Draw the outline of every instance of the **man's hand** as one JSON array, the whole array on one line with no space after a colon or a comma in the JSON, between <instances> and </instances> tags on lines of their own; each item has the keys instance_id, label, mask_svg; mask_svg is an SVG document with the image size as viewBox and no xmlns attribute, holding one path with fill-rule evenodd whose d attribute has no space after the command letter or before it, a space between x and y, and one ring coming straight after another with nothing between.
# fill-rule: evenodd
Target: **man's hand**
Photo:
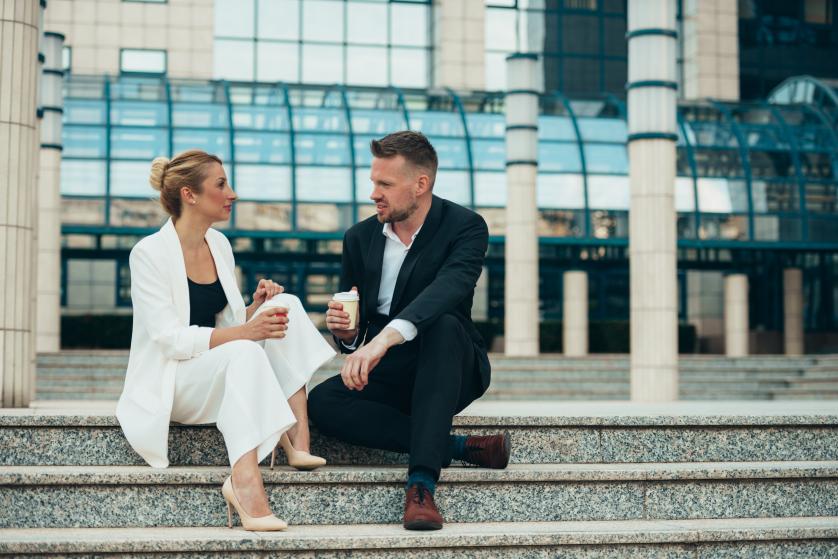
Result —
<instances>
[{"instance_id":1,"label":"man's hand","mask_svg":"<svg viewBox=\"0 0 838 559\"><path fill-rule=\"evenodd\" d=\"M378 364L392 346L400 344L405 340L396 328L386 327L375 338L354 353L347 356L341 369L340 373L345 386L351 390L361 390L368 385L369 375Z\"/></svg>"},{"instance_id":2,"label":"man's hand","mask_svg":"<svg viewBox=\"0 0 838 559\"><path fill-rule=\"evenodd\" d=\"M373 341L348 356L345 360L340 373L345 386L351 390L362 390L368 383L369 374L378 364L387 352L387 348L382 343Z\"/></svg>"},{"instance_id":3,"label":"man's hand","mask_svg":"<svg viewBox=\"0 0 838 559\"><path fill-rule=\"evenodd\" d=\"M349 313L343 311L343 304L335 301L328 302L328 309L326 315L326 326L331 333L346 344L351 344L357 336L359 331L358 324L360 317L360 309L357 314L356 319L356 324L354 329L349 329L350 322L349 317ZM352 291L357 292L357 287L352 287ZM360 308L360 299L359 301L359 310Z\"/></svg>"}]
</instances>

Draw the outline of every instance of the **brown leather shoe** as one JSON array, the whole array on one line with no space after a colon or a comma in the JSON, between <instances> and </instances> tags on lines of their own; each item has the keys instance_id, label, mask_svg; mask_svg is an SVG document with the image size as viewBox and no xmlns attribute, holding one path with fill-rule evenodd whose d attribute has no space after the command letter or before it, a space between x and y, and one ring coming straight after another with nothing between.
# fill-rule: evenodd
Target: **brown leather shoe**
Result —
<instances>
[{"instance_id":1,"label":"brown leather shoe","mask_svg":"<svg viewBox=\"0 0 838 559\"><path fill-rule=\"evenodd\" d=\"M487 436L469 436L465 443L465 461L471 464L488 468L497 469L503 469L507 467L511 453L511 440L507 431L502 434Z\"/></svg>"},{"instance_id":2,"label":"brown leather shoe","mask_svg":"<svg viewBox=\"0 0 838 559\"><path fill-rule=\"evenodd\" d=\"M436 507L431 493L423 484L415 484L407 489L405 503L405 510L403 524L405 529L412 530L438 530L442 528L443 520Z\"/></svg>"}]
</instances>

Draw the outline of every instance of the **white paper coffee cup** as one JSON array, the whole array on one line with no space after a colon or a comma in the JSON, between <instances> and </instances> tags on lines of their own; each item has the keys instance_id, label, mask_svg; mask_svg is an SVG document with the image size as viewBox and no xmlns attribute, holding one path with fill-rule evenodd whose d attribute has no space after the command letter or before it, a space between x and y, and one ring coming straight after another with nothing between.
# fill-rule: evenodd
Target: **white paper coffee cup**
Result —
<instances>
[{"instance_id":1,"label":"white paper coffee cup","mask_svg":"<svg viewBox=\"0 0 838 559\"><path fill-rule=\"evenodd\" d=\"M354 291L335 293L333 297L333 301L341 303L343 306L343 311L348 313L350 322L348 330L355 330L357 323L357 316L359 304L359 297L357 292Z\"/></svg>"}]
</instances>

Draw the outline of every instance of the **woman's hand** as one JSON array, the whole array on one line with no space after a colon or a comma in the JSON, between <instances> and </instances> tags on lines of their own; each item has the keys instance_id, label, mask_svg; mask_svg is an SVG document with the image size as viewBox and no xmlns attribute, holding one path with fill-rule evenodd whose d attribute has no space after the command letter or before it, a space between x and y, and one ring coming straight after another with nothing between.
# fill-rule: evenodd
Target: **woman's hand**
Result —
<instances>
[{"instance_id":1,"label":"woman's hand","mask_svg":"<svg viewBox=\"0 0 838 559\"><path fill-rule=\"evenodd\" d=\"M249 339L255 341L259 341L269 339L280 339L285 337L289 322L288 313L288 309L280 307L275 307L266 310L241 326L244 339Z\"/></svg>"},{"instance_id":2,"label":"woman's hand","mask_svg":"<svg viewBox=\"0 0 838 559\"><path fill-rule=\"evenodd\" d=\"M278 294L284 292L284 288L278 284L269 279L260 280L254 293L253 294L253 301L251 306L254 310L266 301Z\"/></svg>"}]
</instances>

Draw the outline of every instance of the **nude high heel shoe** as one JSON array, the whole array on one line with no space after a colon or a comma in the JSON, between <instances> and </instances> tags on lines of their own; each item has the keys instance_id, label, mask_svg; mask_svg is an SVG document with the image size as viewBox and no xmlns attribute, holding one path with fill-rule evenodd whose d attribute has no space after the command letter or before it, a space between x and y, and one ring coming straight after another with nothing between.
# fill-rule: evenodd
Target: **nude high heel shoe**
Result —
<instances>
[{"instance_id":1,"label":"nude high heel shoe","mask_svg":"<svg viewBox=\"0 0 838 559\"><path fill-rule=\"evenodd\" d=\"M235 509L238 514L244 529L250 531L279 531L286 530L288 526L286 522L272 514L266 516L254 518L247 514L237 498L232 483L232 477L228 476L224 482L222 488L222 493L227 505L228 527L232 529L232 513L231 506Z\"/></svg>"},{"instance_id":2,"label":"nude high heel shoe","mask_svg":"<svg viewBox=\"0 0 838 559\"><path fill-rule=\"evenodd\" d=\"M281 437L279 444L283 449L287 458L288 464L298 470L310 471L323 466L328 462L324 459L313 455L307 452L297 450L293 447L287 434L284 433ZM271 458L270 469L274 468L275 459L277 450L275 446L272 452Z\"/></svg>"}]
</instances>

